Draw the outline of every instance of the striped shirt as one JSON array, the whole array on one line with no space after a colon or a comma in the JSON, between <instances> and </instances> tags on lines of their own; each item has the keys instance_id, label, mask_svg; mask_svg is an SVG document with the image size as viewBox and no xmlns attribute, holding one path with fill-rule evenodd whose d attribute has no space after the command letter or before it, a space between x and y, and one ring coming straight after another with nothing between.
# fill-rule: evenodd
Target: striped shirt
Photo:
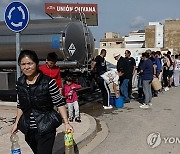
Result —
<instances>
[{"instance_id":1,"label":"striped shirt","mask_svg":"<svg viewBox=\"0 0 180 154\"><path fill-rule=\"evenodd\" d=\"M65 105L65 103L62 98L60 94L59 87L57 85L55 80L53 78L51 81L50 79L49 86L49 90L52 100L53 105L57 107L64 105ZM35 121L35 119L32 112L31 111L30 118L30 128L35 129L37 128ZM20 108L20 105L18 100L17 104L17 108ZM32 85L27 85L27 87L29 87Z\"/></svg>"}]
</instances>

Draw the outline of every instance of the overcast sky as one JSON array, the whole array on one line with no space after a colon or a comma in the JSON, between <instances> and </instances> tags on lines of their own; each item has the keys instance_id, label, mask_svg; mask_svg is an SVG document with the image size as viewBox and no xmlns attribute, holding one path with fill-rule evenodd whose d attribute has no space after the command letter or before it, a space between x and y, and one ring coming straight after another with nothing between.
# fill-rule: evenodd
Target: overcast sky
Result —
<instances>
[{"instance_id":1,"label":"overcast sky","mask_svg":"<svg viewBox=\"0 0 180 154\"><path fill-rule=\"evenodd\" d=\"M30 19L36 19L47 18L49 17L45 14L44 5L45 2L50 2L73 3L93 3L98 4L98 20L99 24L98 26L90 27L94 36L96 40L96 45L98 48L100 38L103 38L105 32L116 32L122 35L128 35L129 32L135 30L143 29L145 25L149 22L158 22L158 21L162 22L166 19L175 19L180 18L180 0L106 0L50 0L21 0L28 8L30 12ZM4 12L7 6L13 0L0 0L0 21L4 21Z\"/></svg>"}]
</instances>

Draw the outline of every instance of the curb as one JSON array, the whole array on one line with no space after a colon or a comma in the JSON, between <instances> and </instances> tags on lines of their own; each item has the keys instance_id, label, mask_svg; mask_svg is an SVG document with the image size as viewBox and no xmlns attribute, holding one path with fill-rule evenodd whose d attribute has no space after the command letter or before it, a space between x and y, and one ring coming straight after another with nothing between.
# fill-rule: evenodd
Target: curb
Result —
<instances>
[{"instance_id":1,"label":"curb","mask_svg":"<svg viewBox=\"0 0 180 154\"><path fill-rule=\"evenodd\" d=\"M96 120L91 116L85 113L80 113L85 116L89 119L89 126L88 130L76 139L76 144L74 145L75 151L76 152L80 150L81 148L85 146L94 139L97 134L97 127ZM16 102L1 102L0 100L0 105L9 106L16 106ZM9 129L10 129L11 125L9 127L8 125L5 129L1 130L0 135L4 135L7 134ZM65 146L62 146L57 150L63 152L65 150L64 147Z\"/></svg>"},{"instance_id":2,"label":"curb","mask_svg":"<svg viewBox=\"0 0 180 154\"><path fill-rule=\"evenodd\" d=\"M4 101L0 101L0 105L5 106L17 106L17 102L10 102Z\"/></svg>"},{"instance_id":3,"label":"curb","mask_svg":"<svg viewBox=\"0 0 180 154\"><path fill-rule=\"evenodd\" d=\"M100 120L100 124L102 129L99 133L98 131L97 134L95 138L85 146L80 149L79 154L89 153L104 141L107 137L109 133L109 130L107 125L106 122L99 119L97 120Z\"/></svg>"},{"instance_id":4,"label":"curb","mask_svg":"<svg viewBox=\"0 0 180 154\"><path fill-rule=\"evenodd\" d=\"M85 115L89 118L90 122L90 126L87 132L85 133L77 139L77 145L76 143L77 149L75 147L75 151L79 150L80 149L84 146L86 145L93 140L97 133L96 128L97 124L96 126L96 122L95 119L91 116L87 114L83 113Z\"/></svg>"},{"instance_id":5,"label":"curb","mask_svg":"<svg viewBox=\"0 0 180 154\"><path fill-rule=\"evenodd\" d=\"M77 138L74 144L74 148L75 154L77 151L77 154L79 150L85 146L94 139L97 133L96 126L97 128L96 120L91 116L85 113L80 113L85 116L89 119L89 127L87 131L82 134L82 135ZM54 154L64 154L65 150L65 146L63 144L62 146L58 146L60 147L54 151Z\"/></svg>"}]
</instances>

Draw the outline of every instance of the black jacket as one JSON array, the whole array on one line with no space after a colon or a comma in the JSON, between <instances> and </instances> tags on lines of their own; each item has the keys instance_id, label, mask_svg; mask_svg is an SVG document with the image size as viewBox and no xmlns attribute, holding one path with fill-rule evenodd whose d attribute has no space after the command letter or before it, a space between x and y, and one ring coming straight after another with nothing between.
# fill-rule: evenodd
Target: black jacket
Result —
<instances>
[{"instance_id":1,"label":"black jacket","mask_svg":"<svg viewBox=\"0 0 180 154\"><path fill-rule=\"evenodd\" d=\"M48 127L46 126L40 125L42 119L46 114L52 112L50 111L54 111L53 106L52 100L49 91L49 83L51 79L51 78L41 73L40 74L35 83L36 84L30 85L28 86L26 83L26 76L24 76L24 75L19 78L17 82L17 91L19 102L19 107L23 112L23 114L19 122L19 129L25 134L28 132L30 120L30 113L32 112L35 118L35 120L38 130L39 130L43 129L38 127ZM46 128L49 130L55 130L55 128Z\"/></svg>"},{"instance_id":2,"label":"black jacket","mask_svg":"<svg viewBox=\"0 0 180 154\"><path fill-rule=\"evenodd\" d=\"M126 79L130 79L132 74L131 71L131 67L128 60L125 58L121 56L117 63L117 71L119 72L123 72L124 73L122 77L120 77L120 80Z\"/></svg>"}]
</instances>

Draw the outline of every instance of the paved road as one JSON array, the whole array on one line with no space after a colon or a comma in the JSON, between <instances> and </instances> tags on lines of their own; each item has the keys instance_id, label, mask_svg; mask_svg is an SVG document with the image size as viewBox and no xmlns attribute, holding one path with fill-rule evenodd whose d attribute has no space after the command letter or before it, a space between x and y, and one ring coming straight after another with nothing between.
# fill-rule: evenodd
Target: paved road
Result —
<instances>
[{"instance_id":1,"label":"paved road","mask_svg":"<svg viewBox=\"0 0 180 154\"><path fill-rule=\"evenodd\" d=\"M79 153L82 154L86 151L90 151L89 154L180 154L180 124L179 120L180 114L180 87L178 88L171 88L170 91L160 94L159 97L153 98L152 103L153 104L150 109L146 109L144 110L139 108L139 102L133 101L129 104L125 104L125 107L122 109L115 109L107 111L104 111L101 104L97 103L93 105L89 104L82 106L81 110L97 118L98 119L106 122L108 129L108 134L104 141L97 145L84 147ZM152 133L154 133L154 139L151 135L149 141L150 145L147 144L147 137ZM92 143L93 144L97 144L96 137ZM158 131L160 134L160 136L156 136ZM102 137L99 135L98 139ZM157 146L156 149L152 147ZM161 144L159 146L160 140Z\"/></svg>"}]
</instances>

